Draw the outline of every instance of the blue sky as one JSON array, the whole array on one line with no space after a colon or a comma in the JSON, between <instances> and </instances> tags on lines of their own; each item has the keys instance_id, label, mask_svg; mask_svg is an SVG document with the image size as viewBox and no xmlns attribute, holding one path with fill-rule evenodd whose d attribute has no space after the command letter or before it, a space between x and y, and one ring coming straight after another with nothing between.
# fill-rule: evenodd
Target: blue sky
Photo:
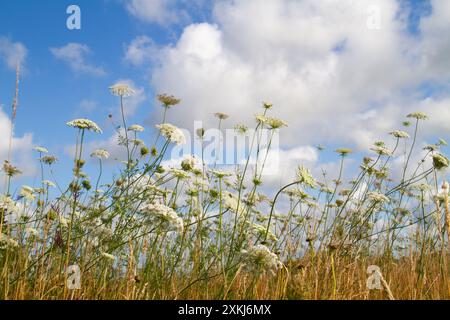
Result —
<instances>
[{"instance_id":1,"label":"blue sky","mask_svg":"<svg viewBox=\"0 0 450 320\"><path fill-rule=\"evenodd\" d=\"M113 129L107 118L110 113L117 115L118 107L117 100L109 94L107 88L120 79L132 80L135 86L143 89L142 98L134 115L129 119L129 123L156 123L154 110L159 110L154 98L155 94L166 89L177 95L184 92L180 88L183 84L173 84L177 77L185 82L184 74L174 75L175 80L167 74L174 65L167 53L173 48L173 55L183 59L183 46L190 41L195 45L202 40L207 52L213 42L206 37L199 40L200 28L207 36L219 34L220 47L211 50L224 50L223 58L238 56L243 70L247 67L258 74L260 65L248 63L250 59L264 59L260 52L256 54L244 46L253 39L239 38L239 33L232 27L244 25L236 22L247 7L238 1L203 1L167 0L164 14L169 13L178 19L167 23L163 23L131 13L126 4L137 3L141 5L146 1L133 1L105 0L49 1L3 0L0 4L0 36L12 43L22 43L27 51L20 88L20 103L15 131L17 138L27 133L33 133L33 144L45 146L62 159L61 168L71 163L64 155L68 143L74 139L74 132L64 125L73 118L86 117L95 121L105 129L104 140L111 136ZM380 95L365 97L366 104L361 112L363 118L368 105L383 105L386 112L387 104L405 102L405 95L420 96L416 102L427 97L441 96L449 84L447 75L425 76L417 83L400 84L398 91L387 94L385 89L380 89ZM402 38L407 40L425 37L420 31L420 22L423 17L433 16L432 3L426 0L400 0L398 16L407 16L407 22L402 32L408 34ZM153 61L135 65L124 58L127 48L134 39L143 36L151 39L153 48L162 56L156 66ZM56 58L51 48L62 48L71 43L82 45L90 49L83 56L83 63L96 70L102 70L98 73L74 70L67 62ZM4 105L3 110L9 114L14 88L14 70L0 60L0 104ZM66 26L66 8L72 4L79 5L82 13L82 30L68 30ZM192 116L227 110L206 110L201 107L206 98L202 96L190 96L185 99L193 106ZM347 39L329 47L330 52L338 47L340 52L347 49ZM289 100L287 95L279 99L286 109L281 112L289 117ZM317 141L306 134L305 141L301 141L302 146L315 145ZM322 140L334 146L339 143L323 133ZM287 66L298 66L294 59L283 61ZM188 83L186 89L195 92L196 87ZM173 121L184 125L182 115ZM293 143L286 137L286 145L293 148ZM344 143L352 144L351 139L344 136ZM153 131L148 130L143 138L149 138ZM257 92L252 97L263 98ZM254 109L249 107L250 115L254 114ZM99 138L91 134L90 140ZM230 97L231 89L224 97ZM299 50L307 49L303 44ZM293 44L286 43L286 49ZM217 103L227 109L227 105ZM325 161L333 157L327 155ZM351 49L352 39L349 35ZM272 99L269 93L267 99Z\"/></svg>"}]
</instances>

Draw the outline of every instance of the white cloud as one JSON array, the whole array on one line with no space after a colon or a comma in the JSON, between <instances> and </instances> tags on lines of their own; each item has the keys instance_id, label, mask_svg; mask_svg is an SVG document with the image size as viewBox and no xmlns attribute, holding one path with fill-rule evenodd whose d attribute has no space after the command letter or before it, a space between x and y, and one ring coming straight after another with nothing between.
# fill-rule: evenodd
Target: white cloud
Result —
<instances>
[{"instance_id":1,"label":"white cloud","mask_svg":"<svg viewBox=\"0 0 450 320\"><path fill-rule=\"evenodd\" d=\"M32 134L28 133L21 137L13 136L12 145L12 163L22 171L21 177L28 177L35 173L35 166L36 160L33 159L32 151L33 149L33 138ZM9 141L11 126L11 121L4 111L0 107L0 153L1 165L3 165L3 160L8 159ZM4 173L0 171L0 186L2 186Z\"/></svg>"},{"instance_id":2,"label":"white cloud","mask_svg":"<svg viewBox=\"0 0 450 320\"><path fill-rule=\"evenodd\" d=\"M285 150L281 149L276 149L270 150L266 160L265 158L267 150L262 151L262 156L259 162L262 163L265 159L265 164L263 174L264 182L270 184L282 184L295 179L295 174L296 170L300 164L310 167L318 162L318 152L315 147L307 146L303 146Z\"/></svg>"},{"instance_id":3,"label":"white cloud","mask_svg":"<svg viewBox=\"0 0 450 320\"><path fill-rule=\"evenodd\" d=\"M157 23L162 25L166 25L171 23L177 21L178 18L175 12L173 7L176 1L173 0L132 0L126 2L126 7L129 12L134 16L141 20L148 22Z\"/></svg>"},{"instance_id":4,"label":"white cloud","mask_svg":"<svg viewBox=\"0 0 450 320\"><path fill-rule=\"evenodd\" d=\"M125 54L125 60L135 66L140 66L151 61L156 58L158 52L157 48L151 38L144 36L137 37L127 46Z\"/></svg>"},{"instance_id":5,"label":"white cloud","mask_svg":"<svg viewBox=\"0 0 450 320\"><path fill-rule=\"evenodd\" d=\"M125 7L130 14L143 22L157 24L166 27L173 25L189 24L192 20L192 16L204 17L207 12L209 12L209 7L215 2L208 0L123 0Z\"/></svg>"},{"instance_id":6,"label":"white cloud","mask_svg":"<svg viewBox=\"0 0 450 320\"><path fill-rule=\"evenodd\" d=\"M18 42L13 42L7 38L3 37L0 37L0 57L4 62L10 69L16 69L17 64L22 65L24 64L27 54L27 49L22 43Z\"/></svg>"},{"instance_id":7,"label":"white cloud","mask_svg":"<svg viewBox=\"0 0 450 320\"><path fill-rule=\"evenodd\" d=\"M420 56L421 62L432 78L446 77L450 77L450 39L446 34L448 33L450 22L450 2L445 0L432 0L431 3L433 7L433 14L423 19L420 25L424 42L421 43L421 54Z\"/></svg>"},{"instance_id":8,"label":"white cloud","mask_svg":"<svg viewBox=\"0 0 450 320\"><path fill-rule=\"evenodd\" d=\"M191 128L194 120L204 120L206 126L214 126L215 120L206 121L205 116L221 110L232 116L226 123L231 125L237 122L253 123L253 115L259 111L262 100L274 102L273 113L289 122L289 128L282 130L281 144L289 148L295 145L338 144L351 145L359 149L365 148L399 126L404 116L420 106L416 94L404 94L426 81L445 81L450 65L450 46L447 41L442 41L442 30L450 29L450 21L446 16L447 1L437 0L432 2L442 13L434 13L422 23L423 37L413 37L407 34L405 19L397 19L399 7L397 0L377 0L381 15L381 30L373 30L367 27L368 7L374 3L368 0L354 1L337 1L250 0L246 1L218 1L214 9L214 23L191 24L185 28L177 43L160 49L159 67L152 72L152 83L158 92L169 92L181 98L184 104L170 115L179 126ZM448 122L450 118L446 116L437 121Z\"/></svg>"},{"instance_id":9,"label":"white cloud","mask_svg":"<svg viewBox=\"0 0 450 320\"><path fill-rule=\"evenodd\" d=\"M58 59L63 61L68 64L73 71L79 73L83 73L92 75L97 76L102 76L106 74L106 73L102 67L95 66L91 64L87 61L87 57L92 53L90 48L84 44L74 43L70 43L65 46L58 48L51 48L50 50L53 55Z\"/></svg>"}]
</instances>

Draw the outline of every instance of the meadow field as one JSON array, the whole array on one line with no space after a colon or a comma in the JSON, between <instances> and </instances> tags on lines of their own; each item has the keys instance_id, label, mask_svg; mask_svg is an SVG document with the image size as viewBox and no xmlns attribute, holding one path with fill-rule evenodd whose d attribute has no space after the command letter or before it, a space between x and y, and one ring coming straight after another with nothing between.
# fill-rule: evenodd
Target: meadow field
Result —
<instances>
[{"instance_id":1,"label":"meadow field","mask_svg":"<svg viewBox=\"0 0 450 320\"><path fill-rule=\"evenodd\" d=\"M411 113L390 134L389 141L377 141L353 170L358 173L350 179L344 179L345 162L353 151L344 147L335 151L341 169L336 176L313 177L309 169L299 164L295 179L269 196L260 192L264 183L262 174L269 149L262 149L259 144L263 131L274 134L280 130L289 130L287 123L274 117L278 108L269 103L263 103L252 128L250 150L256 151L258 161L252 163L249 155L246 161L226 170L201 158L186 156L177 167L166 167L161 164L173 146L186 143L186 138L180 129L170 124L170 115L181 101L170 95L158 95L163 118L154 141L144 141L139 138L145 127L128 123L124 110L128 98L135 93L132 87L118 83L109 90L120 102L122 113L121 123L117 128L119 146L125 150L127 159L119 164L113 176L102 176L103 163L110 155L108 150L98 149L89 154L84 151L85 136L100 134L103 130L89 119L76 119L67 123L67 130L72 130L76 145L71 183L64 186L53 180L52 168L58 165L58 157L42 146L35 147L36 160L40 168L40 182L31 186L11 187L22 171L9 160L4 161L5 188L0 197L0 299L403 299L448 299L450 291L448 263L450 226L449 186L444 177L450 162L442 150L447 144L442 138L422 149L416 143L421 124L428 119L424 112ZM401 174L391 175L392 160L402 158ZM229 120L225 113L216 113L218 126ZM250 128L236 124L236 134L246 135ZM97 174L89 177L84 171L87 165L94 166ZM196 139L203 140L206 128L196 131ZM418 163L411 161L416 152L424 155ZM21 120L15 117L13 104L12 122Z\"/></svg>"},{"instance_id":2,"label":"meadow field","mask_svg":"<svg viewBox=\"0 0 450 320\"><path fill-rule=\"evenodd\" d=\"M126 311L117 300L150 301L142 305L153 313L152 304L168 314L178 308L165 309L165 303L181 306L178 316L186 316L190 300L206 300L199 310L219 311L206 305L249 303L257 312L274 300L274 313L288 310L289 301L314 300L450 300L450 178L449 174L450 110L450 0L64 0L52 1L0 0L0 301L43 300L114 300L112 305Z\"/></svg>"}]
</instances>

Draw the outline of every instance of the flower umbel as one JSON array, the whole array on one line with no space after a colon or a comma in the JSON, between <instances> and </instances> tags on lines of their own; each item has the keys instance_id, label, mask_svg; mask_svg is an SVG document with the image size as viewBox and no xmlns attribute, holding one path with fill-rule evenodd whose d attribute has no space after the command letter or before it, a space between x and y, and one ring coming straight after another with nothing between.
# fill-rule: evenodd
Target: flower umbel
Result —
<instances>
[{"instance_id":1,"label":"flower umbel","mask_svg":"<svg viewBox=\"0 0 450 320\"><path fill-rule=\"evenodd\" d=\"M67 123L68 126L71 127L77 128L82 130L86 130L98 133L102 133L102 131L98 125L94 122L88 119L76 119Z\"/></svg>"},{"instance_id":2,"label":"flower umbel","mask_svg":"<svg viewBox=\"0 0 450 320\"><path fill-rule=\"evenodd\" d=\"M171 142L175 143L178 145L184 144L186 143L186 139L183 132L180 129L173 125L166 123L165 124L161 124L156 126L164 137Z\"/></svg>"},{"instance_id":3,"label":"flower umbel","mask_svg":"<svg viewBox=\"0 0 450 320\"><path fill-rule=\"evenodd\" d=\"M123 97L128 97L133 95L135 92L135 90L126 84L120 83L114 85L109 88L112 95Z\"/></svg>"},{"instance_id":4,"label":"flower umbel","mask_svg":"<svg viewBox=\"0 0 450 320\"><path fill-rule=\"evenodd\" d=\"M262 245L257 245L247 250L243 250L241 253L244 266L247 272L252 273L268 273L275 274L283 265L279 259L276 254L272 253L266 246Z\"/></svg>"}]
</instances>

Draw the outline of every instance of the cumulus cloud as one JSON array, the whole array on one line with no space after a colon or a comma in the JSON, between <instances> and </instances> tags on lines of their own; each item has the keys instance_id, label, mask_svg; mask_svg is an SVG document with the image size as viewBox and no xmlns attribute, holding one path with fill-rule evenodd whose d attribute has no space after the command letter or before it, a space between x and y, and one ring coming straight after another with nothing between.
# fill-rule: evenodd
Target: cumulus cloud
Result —
<instances>
[{"instance_id":1,"label":"cumulus cloud","mask_svg":"<svg viewBox=\"0 0 450 320\"><path fill-rule=\"evenodd\" d=\"M17 65L23 65L25 61L27 54L28 50L22 43L18 42L13 42L9 39L4 37L0 37L0 60L1 58L9 69L15 69Z\"/></svg>"},{"instance_id":2,"label":"cumulus cloud","mask_svg":"<svg viewBox=\"0 0 450 320\"><path fill-rule=\"evenodd\" d=\"M276 149L270 150L266 158L265 159L266 150L262 150L263 158L258 161L260 163L265 162L263 173L264 182L266 185L278 186L287 182L295 180L295 175L296 169L300 164L311 167L318 162L318 152L315 148L308 146L301 146L290 149Z\"/></svg>"},{"instance_id":3,"label":"cumulus cloud","mask_svg":"<svg viewBox=\"0 0 450 320\"><path fill-rule=\"evenodd\" d=\"M101 67L96 66L91 64L87 61L87 57L92 54L91 50L87 45L78 43L70 43L65 46L58 48L51 48L50 50L53 55L58 59L67 63L72 70L77 73L81 73L88 74L95 76L103 76L106 74L105 70Z\"/></svg>"},{"instance_id":4,"label":"cumulus cloud","mask_svg":"<svg viewBox=\"0 0 450 320\"><path fill-rule=\"evenodd\" d=\"M274 114L289 122L289 128L282 131L281 144L288 148L298 145L329 144L343 144L365 149L386 133L398 128L404 116L422 104L426 112L435 113L422 99L415 90L428 81L445 82L448 78L450 45L447 40L442 41L442 31L450 27L448 4L445 0L435 0L431 2L436 10L420 24L421 36L415 37L407 32L407 22L399 17L399 3L395 0L378 0L374 11L372 1L337 1L250 0L246 1L218 1L214 8L214 20L210 23L192 24L186 27L177 42L160 50L159 66L152 72L152 84L158 92L169 92L183 99L183 106L171 115L178 125L191 129L194 120L206 120L205 116L221 110L231 115L229 123L244 122L250 125L263 100L274 102ZM373 27L371 23L374 13L380 24ZM440 119L433 119L429 123L444 121L442 113ZM212 118L207 126L215 125ZM434 106L444 101L433 101Z\"/></svg>"},{"instance_id":5,"label":"cumulus cloud","mask_svg":"<svg viewBox=\"0 0 450 320\"><path fill-rule=\"evenodd\" d=\"M126 2L126 7L129 12L134 16L141 20L149 22L157 23L163 25L169 24L178 20L177 15L173 9L174 4L175 5L176 1L172 0L132 0Z\"/></svg>"},{"instance_id":6,"label":"cumulus cloud","mask_svg":"<svg viewBox=\"0 0 450 320\"><path fill-rule=\"evenodd\" d=\"M444 77L448 80L450 76L450 54L450 38L444 35L449 30L450 20L450 2L443 0L432 0L433 9L433 13L421 20L420 26L423 40L420 47L421 51L421 62L428 72L430 77L434 80L439 80L440 77Z\"/></svg>"},{"instance_id":7,"label":"cumulus cloud","mask_svg":"<svg viewBox=\"0 0 450 320\"><path fill-rule=\"evenodd\" d=\"M178 25L190 23L196 16L204 19L205 8L210 7L213 1L206 0L123 0L124 4L128 12L133 16L143 22L157 24L166 27L173 25Z\"/></svg>"},{"instance_id":8,"label":"cumulus cloud","mask_svg":"<svg viewBox=\"0 0 450 320\"><path fill-rule=\"evenodd\" d=\"M124 59L128 62L135 66L140 66L144 64L144 63L148 63L155 59L158 52L157 48L151 38L144 36L137 37L127 46Z\"/></svg>"}]
</instances>

